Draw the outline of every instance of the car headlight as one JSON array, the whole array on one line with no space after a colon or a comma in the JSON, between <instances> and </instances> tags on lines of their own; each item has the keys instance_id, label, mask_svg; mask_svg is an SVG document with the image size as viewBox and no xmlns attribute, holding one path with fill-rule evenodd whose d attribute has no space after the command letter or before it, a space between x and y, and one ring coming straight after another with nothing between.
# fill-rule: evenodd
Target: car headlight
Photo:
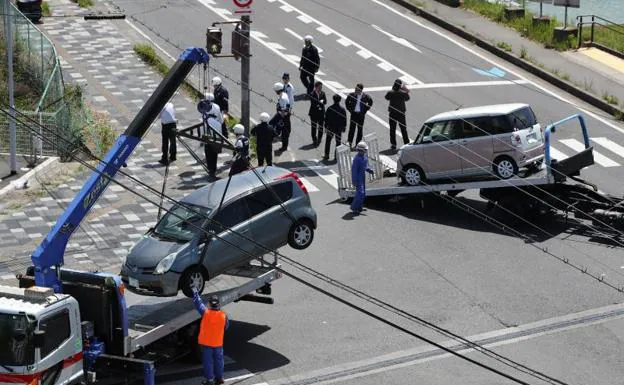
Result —
<instances>
[{"instance_id":1,"label":"car headlight","mask_svg":"<svg viewBox=\"0 0 624 385\"><path fill-rule=\"evenodd\" d=\"M156 267L154 271L154 274L163 274L169 271L169 270L173 264L178 253L176 252L171 254L170 254L161 260Z\"/></svg>"}]
</instances>

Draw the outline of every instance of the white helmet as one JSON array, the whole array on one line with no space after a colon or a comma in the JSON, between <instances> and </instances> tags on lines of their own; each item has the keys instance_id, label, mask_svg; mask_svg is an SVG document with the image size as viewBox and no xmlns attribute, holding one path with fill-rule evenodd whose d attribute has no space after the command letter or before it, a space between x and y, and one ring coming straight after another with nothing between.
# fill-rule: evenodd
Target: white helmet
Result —
<instances>
[{"instance_id":1,"label":"white helmet","mask_svg":"<svg viewBox=\"0 0 624 385\"><path fill-rule=\"evenodd\" d=\"M270 115L266 112L262 112L260 115L260 121L263 122L268 122L270 119Z\"/></svg>"},{"instance_id":2,"label":"white helmet","mask_svg":"<svg viewBox=\"0 0 624 385\"><path fill-rule=\"evenodd\" d=\"M307 35L304 37L304 41L314 42L313 41L313 37L311 35Z\"/></svg>"},{"instance_id":3,"label":"white helmet","mask_svg":"<svg viewBox=\"0 0 624 385\"><path fill-rule=\"evenodd\" d=\"M273 86L274 91L277 92L283 91L284 87L284 84L280 82L275 82Z\"/></svg>"},{"instance_id":4,"label":"white helmet","mask_svg":"<svg viewBox=\"0 0 624 385\"><path fill-rule=\"evenodd\" d=\"M243 125L239 123L240 124L236 124L233 129L235 135L243 135L245 130L244 126Z\"/></svg>"},{"instance_id":5,"label":"white helmet","mask_svg":"<svg viewBox=\"0 0 624 385\"><path fill-rule=\"evenodd\" d=\"M363 140L356 145L356 149L358 150L362 150L367 151L369 147L368 146Z\"/></svg>"},{"instance_id":6,"label":"white helmet","mask_svg":"<svg viewBox=\"0 0 624 385\"><path fill-rule=\"evenodd\" d=\"M212 102L214 101L214 95L211 93L207 93L205 98L206 98L207 101Z\"/></svg>"},{"instance_id":7,"label":"white helmet","mask_svg":"<svg viewBox=\"0 0 624 385\"><path fill-rule=\"evenodd\" d=\"M222 81L220 77L214 77L212 80L212 85L214 86L221 85L222 83Z\"/></svg>"}]
</instances>

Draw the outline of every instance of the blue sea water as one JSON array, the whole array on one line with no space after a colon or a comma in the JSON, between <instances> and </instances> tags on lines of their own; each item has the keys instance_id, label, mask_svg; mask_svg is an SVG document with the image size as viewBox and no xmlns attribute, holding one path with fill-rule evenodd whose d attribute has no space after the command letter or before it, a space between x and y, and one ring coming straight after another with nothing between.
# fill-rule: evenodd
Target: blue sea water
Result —
<instances>
[{"instance_id":1,"label":"blue sea water","mask_svg":"<svg viewBox=\"0 0 624 385\"><path fill-rule=\"evenodd\" d=\"M568 8L568 23L576 24L576 15L595 15L619 24L624 24L624 0L580 0L580 8ZM543 11L545 15L557 17L556 18L563 22L565 7L555 7L546 3L552 3L552 0L544 0ZM539 13L540 3L527 0L526 3L528 9L535 13ZM514 0L519 3L522 3L522 0Z\"/></svg>"}]
</instances>

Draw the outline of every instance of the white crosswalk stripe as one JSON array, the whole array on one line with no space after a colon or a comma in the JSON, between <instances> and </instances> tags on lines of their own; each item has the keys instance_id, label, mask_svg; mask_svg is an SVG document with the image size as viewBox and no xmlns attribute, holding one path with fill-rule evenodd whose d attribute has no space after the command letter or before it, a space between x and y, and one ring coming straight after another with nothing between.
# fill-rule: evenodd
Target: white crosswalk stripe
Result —
<instances>
[{"instance_id":1,"label":"white crosswalk stripe","mask_svg":"<svg viewBox=\"0 0 624 385\"><path fill-rule=\"evenodd\" d=\"M593 153L594 155L594 161L600 165L604 167L616 167L621 165L614 161L598 152L594 149ZM563 139L558 141L565 145L578 152L584 151L585 147L583 143L575 139Z\"/></svg>"},{"instance_id":2,"label":"white crosswalk stripe","mask_svg":"<svg viewBox=\"0 0 624 385\"><path fill-rule=\"evenodd\" d=\"M303 184L306 188L308 192L315 192L320 191L315 185L310 182L307 178L303 177L300 176L299 178Z\"/></svg>"},{"instance_id":3,"label":"white crosswalk stripe","mask_svg":"<svg viewBox=\"0 0 624 385\"><path fill-rule=\"evenodd\" d=\"M592 141L609 150L619 156L623 158L624 158L624 147L614 142L609 139L602 137L598 137L600 138L591 138L591 142Z\"/></svg>"},{"instance_id":4,"label":"white crosswalk stripe","mask_svg":"<svg viewBox=\"0 0 624 385\"><path fill-rule=\"evenodd\" d=\"M555 159L559 161L563 160L569 157L569 156L562 152L558 150L551 146L550 151L550 153L551 159Z\"/></svg>"}]
</instances>

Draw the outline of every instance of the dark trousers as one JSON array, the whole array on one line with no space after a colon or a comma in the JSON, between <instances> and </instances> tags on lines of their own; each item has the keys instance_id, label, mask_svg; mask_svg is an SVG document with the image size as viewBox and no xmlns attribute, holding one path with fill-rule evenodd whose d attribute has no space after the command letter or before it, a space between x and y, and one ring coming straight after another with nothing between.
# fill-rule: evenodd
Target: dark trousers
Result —
<instances>
[{"instance_id":1,"label":"dark trousers","mask_svg":"<svg viewBox=\"0 0 624 385\"><path fill-rule=\"evenodd\" d=\"M390 114L389 118L390 136L390 142L393 147L396 147L396 133L397 123L399 125L404 144L409 144L409 139L406 127L406 119L405 114Z\"/></svg>"},{"instance_id":2,"label":"dark trousers","mask_svg":"<svg viewBox=\"0 0 624 385\"><path fill-rule=\"evenodd\" d=\"M162 125L162 161L172 160L176 160L176 123L168 123ZM166 157L169 153L169 158Z\"/></svg>"},{"instance_id":3,"label":"dark trousers","mask_svg":"<svg viewBox=\"0 0 624 385\"><path fill-rule=\"evenodd\" d=\"M272 160L273 154L272 149L273 148L270 147L266 148L258 148L257 150L257 154L258 166L264 166L265 160L268 166L272 166L273 164Z\"/></svg>"},{"instance_id":4,"label":"dark trousers","mask_svg":"<svg viewBox=\"0 0 624 385\"><path fill-rule=\"evenodd\" d=\"M287 148L289 143L289 139L291 131L291 122L290 115L287 115L284 119L284 125L281 134L282 141L282 145L281 149L285 151Z\"/></svg>"},{"instance_id":5,"label":"dark trousers","mask_svg":"<svg viewBox=\"0 0 624 385\"><path fill-rule=\"evenodd\" d=\"M353 140L356 128L357 128L356 142L354 143L358 143L362 140L363 134L363 126L364 122L365 114L360 113L356 112L352 112L351 114L349 130L348 137L348 141L351 147L352 143L353 145Z\"/></svg>"},{"instance_id":6,"label":"dark trousers","mask_svg":"<svg viewBox=\"0 0 624 385\"><path fill-rule=\"evenodd\" d=\"M320 144L322 140L324 127L323 126L323 117L310 116L311 120L311 136L314 144Z\"/></svg>"},{"instance_id":7,"label":"dark trousers","mask_svg":"<svg viewBox=\"0 0 624 385\"><path fill-rule=\"evenodd\" d=\"M312 92L314 85L315 79L315 75L313 72L302 69L300 72L300 78L303 84L306 89L306 94L310 94Z\"/></svg>"},{"instance_id":8,"label":"dark trousers","mask_svg":"<svg viewBox=\"0 0 624 385\"><path fill-rule=\"evenodd\" d=\"M204 146L204 152L206 160L206 162L209 173L213 174L216 173L217 163L218 157L218 153L213 149L209 143L205 143Z\"/></svg>"},{"instance_id":9,"label":"dark trousers","mask_svg":"<svg viewBox=\"0 0 624 385\"><path fill-rule=\"evenodd\" d=\"M331 142L334 137L335 137L335 146L338 147L341 143L341 133L334 133L328 130L327 133L325 144L325 157L329 157L329 154L331 146Z\"/></svg>"}]
</instances>

